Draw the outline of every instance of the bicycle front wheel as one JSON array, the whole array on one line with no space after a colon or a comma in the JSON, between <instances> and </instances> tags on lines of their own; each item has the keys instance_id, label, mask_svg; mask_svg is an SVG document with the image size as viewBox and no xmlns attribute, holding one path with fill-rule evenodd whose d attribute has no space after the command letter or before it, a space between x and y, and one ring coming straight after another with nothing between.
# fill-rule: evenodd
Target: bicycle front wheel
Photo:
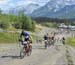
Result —
<instances>
[{"instance_id":1,"label":"bicycle front wheel","mask_svg":"<svg viewBox=\"0 0 75 65\"><path fill-rule=\"evenodd\" d=\"M20 58L23 59L25 55L25 49L23 47L20 52Z\"/></svg>"}]
</instances>

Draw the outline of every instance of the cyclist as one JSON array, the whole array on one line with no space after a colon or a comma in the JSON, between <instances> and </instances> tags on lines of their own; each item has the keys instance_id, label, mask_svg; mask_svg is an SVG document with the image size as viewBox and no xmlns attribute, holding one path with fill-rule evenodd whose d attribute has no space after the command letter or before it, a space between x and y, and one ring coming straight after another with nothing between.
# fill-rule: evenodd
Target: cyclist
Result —
<instances>
[{"instance_id":1,"label":"cyclist","mask_svg":"<svg viewBox=\"0 0 75 65\"><path fill-rule=\"evenodd\" d=\"M22 31L20 35L20 40L22 40L22 45L24 45L26 51L28 52L28 50L29 50L31 45L29 44L32 43L31 37L29 33L23 30Z\"/></svg>"},{"instance_id":2,"label":"cyclist","mask_svg":"<svg viewBox=\"0 0 75 65\"><path fill-rule=\"evenodd\" d=\"M45 47L46 48L47 48L49 36L48 37L48 33L45 35L44 35Z\"/></svg>"},{"instance_id":3,"label":"cyclist","mask_svg":"<svg viewBox=\"0 0 75 65\"><path fill-rule=\"evenodd\" d=\"M65 39L66 38L62 37L62 42L65 46Z\"/></svg>"},{"instance_id":4,"label":"cyclist","mask_svg":"<svg viewBox=\"0 0 75 65\"><path fill-rule=\"evenodd\" d=\"M47 42L49 38L48 33L45 35L44 36L44 40L47 40Z\"/></svg>"}]
</instances>

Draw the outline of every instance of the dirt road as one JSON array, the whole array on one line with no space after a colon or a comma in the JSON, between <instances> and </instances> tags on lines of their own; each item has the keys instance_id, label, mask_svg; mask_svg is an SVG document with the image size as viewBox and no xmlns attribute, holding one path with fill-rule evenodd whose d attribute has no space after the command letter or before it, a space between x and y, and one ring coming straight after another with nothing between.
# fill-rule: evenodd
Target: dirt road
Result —
<instances>
[{"instance_id":1,"label":"dirt road","mask_svg":"<svg viewBox=\"0 0 75 65\"><path fill-rule=\"evenodd\" d=\"M65 46L60 42L62 41L55 42L55 45L53 46L48 47L50 48L44 49L44 44L34 44L32 45L33 49L31 50L33 50L31 56L27 56L23 58L25 59L20 59L19 55L20 57L20 49L19 44L4 44L0 45L0 64L3 65L68 65L68 63L66 57L66 53ZM62 35L57 35L60 37L62 37Z\"/></svg>"},{"instance_id":2,"label":"dirt road","mask_svg":"<svg viewBox=\"0 0 75 65\"><path fill-rule=\"evenodd\" d=\"M19 50L21 49L17 46L15 44L14 48L12 44L12 48L10 45L8 48L8 44L6 48L5 46L6 49L2 51L1 49L0 52L1 50L0 55L0 64L5 65L55 65L58 59L59 60L64 54L65 56L65 51L64 46L61 45L60 48L59 46L57 51L56 46L51 46L47 49L48 50L44 49L44 45L42 44L37 44L39 45L35 44L33 46L33 51L31 55L31 56L28 57L27 55L24 59L20 59L19 54ZM10 47L11 47L11 48L10 49ZM17 48L16 49L16 47L17 47ZM63 48L63 49L62 50L62 48Z\"/></svg>"}]
</instances>

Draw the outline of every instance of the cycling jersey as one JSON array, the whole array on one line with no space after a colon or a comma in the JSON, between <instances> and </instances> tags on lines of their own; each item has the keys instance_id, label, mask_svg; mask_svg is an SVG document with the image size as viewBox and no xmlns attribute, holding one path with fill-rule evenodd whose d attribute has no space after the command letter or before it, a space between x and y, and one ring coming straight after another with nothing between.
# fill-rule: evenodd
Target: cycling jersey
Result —
<instances>
[{"instance_id":1,"label":"cycling jersey","mask_svg":"<svg viewBox=\"0 0 75 65\"><path fill-rule=\"evenodd\" d=\"M29 41L30 35L29 33L25 32L24 31L25 41Z\"/></svg>"},{"instance_id":2,"label":"cycling jersey","mask_svg":"<svg viewBox=\"0 0 75 65\"><path fill-rule=\"evenodd\" d=\"M29 41L30 35L28 32L23 32L22 31L21 36L24 36L25 37L25 41Z\"/></svg>"},{"instance_id":3,"label":"cycling jersey","mask_svg":"<svg viewBox=\"0 0 75 65\"><path fill-rule=\"evenodd\" d=\"M48 40L48 36L46 34L44 37L44 40Z\"/></svg>"}]
</instances>

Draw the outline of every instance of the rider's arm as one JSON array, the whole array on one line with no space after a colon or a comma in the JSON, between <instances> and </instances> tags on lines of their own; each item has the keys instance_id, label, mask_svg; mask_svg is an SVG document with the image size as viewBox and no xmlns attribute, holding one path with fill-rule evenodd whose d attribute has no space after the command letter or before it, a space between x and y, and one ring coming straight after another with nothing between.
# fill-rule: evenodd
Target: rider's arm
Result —
<instances>
[{"instance_id":1,"label":"rider's arm","mask_svg":"<svg viewBox=\"0 0 75 65\"><path fill-rule=\"evenodd\" d=\"M32 43L32 36L30 34L30 40Z\"/></svg>"},{"instance_id":2,"label":"rider's arm","mask_svg":"<svg viewBox=\"0 0 75 65\"><path fill-rule=\"evenodd\" d=\"M20 41L22 39L23 33L22 31L20 35Z\"/></svg>"}]
</instances>

